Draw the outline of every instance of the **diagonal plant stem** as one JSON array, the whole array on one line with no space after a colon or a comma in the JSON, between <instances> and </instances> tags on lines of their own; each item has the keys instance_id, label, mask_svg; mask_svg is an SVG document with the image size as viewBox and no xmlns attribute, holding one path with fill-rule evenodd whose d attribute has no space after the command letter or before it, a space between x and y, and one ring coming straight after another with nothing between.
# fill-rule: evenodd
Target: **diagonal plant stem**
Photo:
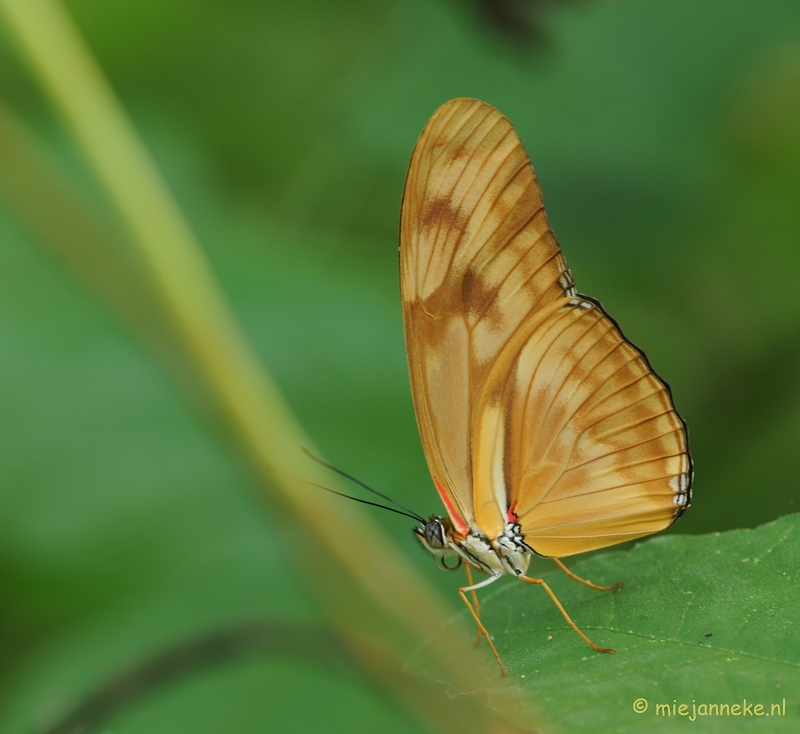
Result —
<instances>
[{"instance_id":1,"label":"diagonal plant stem","mask_svg":"<svg viewBox=\"0 0 800 734\"><path fill-rule=\"evenodd\" d=\"M140 140L60 5L46 0L5 1L1 3L7 22L17 33L33 69L69 125L88 161L128 228L171 321L177 325L184 346L207 381L236 432L266 477L326 542L332 552L359 576L369 577L362 565L349 540L343 543L342 532L332 530L338 521L351 526L357 536L369 538L371 546L399 559L397 552L351 507L322 498L286 476L304 476L324 483L331 478L318 476L298 449L312 443L299 425L269 375L259 363L234 318L194 236ZM420 588L419 601L436 598L431 590ZM267 474L265 465L279 469L285 476ZM391 607L402 614L402 607L392 602ZM395 572L396 581L405 574Z\"/></svg>"},{"instance_id":2,"label":"diagonal plant stem","mask_svg":"<svg viewBox=\"0 0 800 734\"><path fill-rule=\"evenodd\" d=\"M105 306L157 355L160 362L185 378L190 372L185 363L186 355L177 347L175 330L158 306L152 284L144 275L141 265L129 250L124 235L104 221L75 189L74 184L17 116L0 100L0 196L12 214L30 229L40 243Z\"/></svg>"},{"instance_id":3,"label":"diagonal plant stem","mask_svg":"<svg viewBox=\"0 0 800 734\"><path fill-rule=\"evenodd\" d=\"M272 379L260 363L239 326L191 230L133 126L65 9L55 0L0 0L0 13L16 37L32 72L66 123L85 158L119 216L155 290L156 306L162 311L226 425L257 474L264 496L288 514L290 539L309 562L300 564L343 638L363 664L374 671L383 683L427 720L453 731L507 731L502 719L473 700L408 695L411 689L398 673L404 653L439 630L430 648L434 661L448 670L450 677L468 691L476 679L494 678L497 671L468 645L465 631L448 623L450 610L426 581L356 505L313 491L291 477L302 477L315 483L331 484L331 478L301 453L300 446L312 446ZM362 607L378 611L368 630L360 626L365 617L356 612ZM326 573L315 573L310 564L319 564L321 556L329 560ZM384 638L377 629L400 631Z\"/></svg>"}]
</instances>

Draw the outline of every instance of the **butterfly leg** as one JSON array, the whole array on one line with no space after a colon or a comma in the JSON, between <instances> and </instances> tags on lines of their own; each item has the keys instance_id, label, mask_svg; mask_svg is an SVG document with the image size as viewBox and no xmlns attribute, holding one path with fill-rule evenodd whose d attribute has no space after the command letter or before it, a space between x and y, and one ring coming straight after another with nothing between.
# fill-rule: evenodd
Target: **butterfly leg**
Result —
<instances>
[{"instance_id":1,"label":"butterfly leg","mask_svg":"<svg viewBox=\"0 0 800 734\"><path fill-rule=\"evenodd\" d=\"M612 591L622 586L623 582L621 581L611 586L602 586L596 585L576 575L570 570L557 558L552 557L551 560L569 577L593 589L604 591Z\"/></svg>"},{"instance_id":2,"label":"butterfly leg","mask_svg":"<svg viewBox=\"0 0 800 734\"><path fill-rule=\"evenodd\" d=\"M492 640L475 609L467 597L466 592L471 592L474 597L475 591L492 583L497 580L500 576L490 576L490 577L476 584L471 584L468 586L459 588L458 592L462 600L470 612L478 627L479 633L485 637L496 659L500 669L501 677L506 677L506 672L504 666Z\"/></svg>"},{"instance_id":3,"label":"butterfly leg","mask_svg":"<svg viewBox=\"0 0 800 734\"><path fill-rule=\"evenodd\" d=\"M600 647L593 643L578 627L570 617L547 583L543 579L528 577L520 574L518 577L523 581L528 583L541 585L545 590L571 628L591 647L599 652L608 653L615 653L613 649Z\"/></svg>"},{"instance_id":4,"label":"butterfly leg","mask_svg":"<svg viewBox=\"0 0 800 734\"><path fill-rule=\"evenodd\" d=\"M479 619L480 615L480 604L474 588L470 593L471 594L473 606L475 611L475 614ZM469 586L473 586L473 580L470 566L468 564L464 564L464 568L466 573ZM477 626L477 637L474 646L477 647L482 639L483 635L480 624Z\"/></svg>"}]
</instances>

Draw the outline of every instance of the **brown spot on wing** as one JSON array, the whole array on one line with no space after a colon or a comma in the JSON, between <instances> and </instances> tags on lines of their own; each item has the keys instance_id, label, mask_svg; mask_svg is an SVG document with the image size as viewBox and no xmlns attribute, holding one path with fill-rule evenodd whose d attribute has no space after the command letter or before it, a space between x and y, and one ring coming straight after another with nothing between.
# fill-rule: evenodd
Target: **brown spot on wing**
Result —
<instances>
[{"instance_id":1,"label":"brown spot on wing","mask_svg":"<svg viewBox=\"0 0 800 734\"><path fill-rule=\"evenodd\" d=\"M466 218L459 208L453 205L451 198L446 196L441 196L430 200L423 209L422 223L421 226L422 230L428 232L432 229L440 227L455 228L463 228Z\"/></svg>"}]
</instances>

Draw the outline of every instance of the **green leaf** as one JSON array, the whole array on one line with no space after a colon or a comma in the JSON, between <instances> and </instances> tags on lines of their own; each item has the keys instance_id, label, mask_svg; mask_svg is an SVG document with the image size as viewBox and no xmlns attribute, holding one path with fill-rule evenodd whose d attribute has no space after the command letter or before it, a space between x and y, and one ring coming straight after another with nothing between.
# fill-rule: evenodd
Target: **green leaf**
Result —
<instances>
[{"instance_id":1,"label":"green leaf","mask_svg":"<svg viewBox=\"0 0 800 734\"><path fill-rule=\"evenodd\" d=\"M624 580L624 587L612 592L599 592L572 581L557 570L542 575L580 628L598 645L616 648L614 656L594 652L572 631L542 589L509 580L481 597L481 614L520 693L550 719L555 730L637 732L657 727L659 731L685 731L694 706L721 704L747 706L745 715L696 715L697 731L798 731L800 712L796 692L800 683L800 625L796 622L800 601L800 515L791 515L752 530L738 530L701 536L660 536L637 545L630 551L596 555L574 565L576 574L602 585ZM636 714L633 703L643 698L647 710ZM762 721L756 722L755 704L763 705ZM687 704L686 717L678 713L679 704Z\"/></svg>"}]
</instances>

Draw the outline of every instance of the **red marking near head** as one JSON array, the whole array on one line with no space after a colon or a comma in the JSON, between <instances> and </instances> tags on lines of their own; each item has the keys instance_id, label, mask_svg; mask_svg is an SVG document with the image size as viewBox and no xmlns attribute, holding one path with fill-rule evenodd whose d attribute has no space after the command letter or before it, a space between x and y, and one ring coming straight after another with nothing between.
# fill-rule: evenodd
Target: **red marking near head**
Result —
<instances>
[{"instance_id":1,"label":"red marking near head","mask_svg":"<svg viewBox=\"0 0 800 734\"><path fill-rule=\"evenodd\" d=\"M467 525L458 513L453 503L449 497L441 483L434 476L434 482L438 492L456 529L462 536L466 536L469 530Z\"/></svg>"},{"instance_id":2,"label":"red marking near head","mask_svg":"<svg viewBox=\"0 0 800 734\"><path fill-rule=\"evenodd\" d=\"M513 503L509 508L507 513L507 517L509 522L514 523L517 521L518 517L515 512L516 503Z\"/></svg>"}]
</instances>

